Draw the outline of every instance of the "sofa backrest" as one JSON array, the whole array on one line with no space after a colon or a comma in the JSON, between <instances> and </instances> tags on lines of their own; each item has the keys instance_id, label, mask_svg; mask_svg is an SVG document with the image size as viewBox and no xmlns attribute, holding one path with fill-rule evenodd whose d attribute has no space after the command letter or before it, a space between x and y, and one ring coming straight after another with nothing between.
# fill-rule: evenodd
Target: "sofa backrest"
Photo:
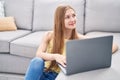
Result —
<instances>
[{"instance_id":1,"label":"sofa backrest","mask_svg":"<svg viewBox=\"0 0 120 80\"><path fill-rule=\"evenodd\" d=\"M15 20L18 28L30 30L35 31L47 30L51 30L53 29L54 19L54 14L56 9L59 4L66 4L70 5L76 10L77 16L77 30L81 33L85 33L93 31L107 31L116 32L120 32L120 15L119 17L120 11L120 0L51 0L53 1L47 0L2 0L5 1L5 15L7 16L11 16L15 17ZM85 18L84 16L85 14Z\"/></svg>"},{"instance_id":2,"label":"sofa backrest","mask_svg":"<svg viewBox=\"0 0 120 80\"><path fill-rule=\"evenodd\" d=\"M120 0L86 0L85 20L85 33L92 31L107 31L116 32L120 32Z\"/></svg>"},{"instance_id":3,"label":"sofa backrest","mask_svg":"<svg viewBox=\"0 0 120 80\"><path fill-rule=\"evenodd\" d=\"M15 17L16 24L18 28L30 30L32 29L32 15L33 11L32 13L33 9L33 0L2 0L5 1L5 15L7 16L11 16Z\"/></svg>"},{"instance_id":4,"label":"sofa backrest","mask_svg":"<svg viewBox=\"0 0 120 80\"><path fill-rule=\"evenodd\" d=\"M71 6L76 10L77 16L77 30L81 33L83 33L83 25L84 17L83 19L84 7L84 0L35 0L34 3L34 15L33 22L34 20L33 25L33 31L44 30L51 30L53 29L54 19L54 14L56 9L59 4L66 4Z\"/></svg>"}]
</instances>

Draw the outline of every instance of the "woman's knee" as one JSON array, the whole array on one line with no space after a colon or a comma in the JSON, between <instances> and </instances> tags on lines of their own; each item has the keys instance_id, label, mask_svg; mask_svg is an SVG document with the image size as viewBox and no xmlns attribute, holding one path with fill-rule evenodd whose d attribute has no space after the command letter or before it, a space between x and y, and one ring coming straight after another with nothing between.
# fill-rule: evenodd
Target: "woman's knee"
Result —
<instances>
[{"instance_id":1,"label":"woman's knee","mask_svg":"<svg viewBox=\"0 0 120 80\"><path fill-rule=\"evenodd\" d=\"M35 70L36 69L44 68L44 60L41 58L36 57L31 60L31 64Z\"/></svg>"},{"instance_id":2,"label":"woman's knee","mask_svg":"<svg viewBox=\"0 0 120 80\"><path fill-rule=\"evenodd\" d=\"M25 76L25 80L38 80L39 76L43 74L42 73L44 69L44 60L41 58L35 57L37 58L33 58L30 63L29 68L28 68Z\"/></svg>"}]
</instances>

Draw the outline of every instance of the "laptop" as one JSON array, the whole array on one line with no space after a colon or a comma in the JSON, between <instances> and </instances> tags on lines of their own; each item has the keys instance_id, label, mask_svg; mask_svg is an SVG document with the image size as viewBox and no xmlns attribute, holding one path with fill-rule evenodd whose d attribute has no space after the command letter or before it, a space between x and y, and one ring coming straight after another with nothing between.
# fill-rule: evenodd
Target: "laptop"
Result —
<instances>
[{"instance_id":1,"label":"laptop","mask_svg":"<svg viewBox=\"0 0 120 80\"><path fill-rule=\"evenodd\" d=\"M68 67L63 67L62 65L58 64L62 71L67 75L69 75L82 72L93 70L104 68L110 67L111 65L112 50L113 36L103 36L101 37L91 38L79 40L70 40L66 42L66 60L67 64L65 65Z\"/></svg>"}]
</instances>

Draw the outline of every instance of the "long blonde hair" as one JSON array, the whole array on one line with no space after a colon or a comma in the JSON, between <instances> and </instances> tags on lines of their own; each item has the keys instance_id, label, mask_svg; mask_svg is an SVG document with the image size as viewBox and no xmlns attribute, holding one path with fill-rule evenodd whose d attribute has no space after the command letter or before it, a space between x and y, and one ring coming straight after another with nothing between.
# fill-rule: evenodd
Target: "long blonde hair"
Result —
<instances>
[{"instance_id":1,"label":"long blonde hair","mask_svg":"<svg viewBox=\"0 0 120 80\"><path fill-rule=\"evenodd\" d=\"M71 9L75 11L72 7L68 5L63 5L65 6L61 5L63 6L58 6L55 12L54 19L54 29L53 40L53 44L52 53L54 54L55 53L62 54L63 52L64 43L64 39L65 25L64 21L65 17L65 14L68 9ZM72 33L72 34L70 38L71 39L78 39L77 33L75 28L74 30L73 28ZM48 69L49 71L50 69L51 68L57 66L57 65L55 61L52 61Z\"/></svg>"}]
</instances>

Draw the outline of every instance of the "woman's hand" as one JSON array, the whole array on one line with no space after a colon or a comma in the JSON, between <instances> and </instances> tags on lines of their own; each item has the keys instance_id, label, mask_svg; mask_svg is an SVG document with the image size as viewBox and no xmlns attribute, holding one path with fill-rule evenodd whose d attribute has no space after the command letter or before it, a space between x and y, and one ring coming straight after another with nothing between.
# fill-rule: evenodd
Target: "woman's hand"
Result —
<instances>
[{"instance_id":1,"label":"woman's hand","mask_svg":"<svg viewBox=\"0 0 120 80\"><path fill-rule=\"evenodd\" d=\"M54 54L54 58L56 61L57 62L63 66L64 67L66 67L66 60L65 56L58 54Z\"/></svg>"}]
</instances>

